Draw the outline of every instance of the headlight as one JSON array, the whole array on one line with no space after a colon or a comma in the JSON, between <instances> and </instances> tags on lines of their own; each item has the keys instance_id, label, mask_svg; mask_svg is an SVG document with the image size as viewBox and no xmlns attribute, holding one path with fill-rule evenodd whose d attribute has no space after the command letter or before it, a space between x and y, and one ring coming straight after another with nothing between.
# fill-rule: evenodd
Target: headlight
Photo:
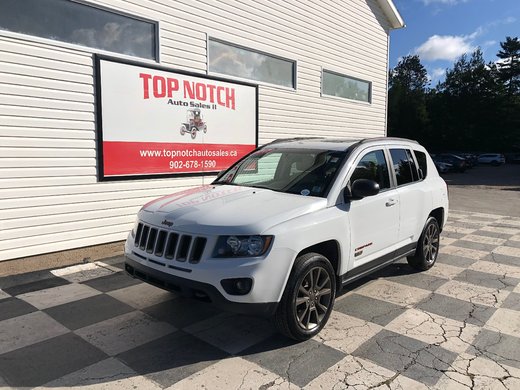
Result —
<instances>
[{"instance_id":1,"label":"headlight","mask_svg":"<svg viewBox=\"0 0 520 390\"><path fill-rule=\"evenodd\" d=\"M265 254L269 248L272 242L273 236L266 236L254 235L252 236L220 236L217 242L213 255L213 257L219 258L242 257L256 257Z\"/></svg>"},{"instance_id":2,"label":"headlight","mask_svg":"<svg viewBox=\"0 0 520 390\"><path fill-rule=\"evenodd\" d=\"M137 218L134 223L133 227L130 233L131 233L132 238L134 238L135 240L136 232L138 227L139 219Z\"/></svg>"}]
</instances>

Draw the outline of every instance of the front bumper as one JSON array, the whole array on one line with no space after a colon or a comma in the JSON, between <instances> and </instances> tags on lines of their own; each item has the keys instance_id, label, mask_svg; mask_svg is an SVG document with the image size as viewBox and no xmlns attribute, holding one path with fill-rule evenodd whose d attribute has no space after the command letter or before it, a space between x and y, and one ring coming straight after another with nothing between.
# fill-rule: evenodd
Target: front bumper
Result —
<instances>
[{"instance_id":1,"label":"front bumper","mask_svg":"<svg viewBox=\"0 0 520 390\"><path fill-rule=\"evenodd\" d=\"M178 293L185 297L210 302L222 310L245 314L267 317L274 315L278 304L277 302L258 303L252 303L232 302L225 298L218 289L213 286L213 285L188 279L167 273L162 272L144 265L126 256L125 261L125 271L133 277L137 278L161 288Z\"/></svg>"}]
</instances>

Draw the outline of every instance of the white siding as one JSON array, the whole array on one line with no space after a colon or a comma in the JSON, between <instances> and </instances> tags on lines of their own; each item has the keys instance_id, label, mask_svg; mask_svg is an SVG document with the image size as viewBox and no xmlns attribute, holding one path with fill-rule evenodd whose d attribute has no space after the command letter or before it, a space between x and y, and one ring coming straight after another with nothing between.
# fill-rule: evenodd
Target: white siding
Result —
<instances>
[{"instance_id":1,"label":"white siding","mask_svg":"<svg viewBox=\"0 0 520 390\"><path fill-rule=\"evenodd\" d=\"M137 210L147 201L170 192L209 182L210 178L186 178L98 183L96 173L96 139L92 49L0 31L0 260L9 259L124 239L132 226ZM190 0L100 0L91 2L160 22L160 61L163 66L203 73L207 71L207 36L213 37L297 61L297 90L265 85L259 87L259 144L275 139L295 136L364 137L385 135L387 64L389 23L375 0L284 0L201 0L197 2ZM321 96L321 68L327 69L372 82L372 103L368 104Z\"/></svg>"}]
</instances>

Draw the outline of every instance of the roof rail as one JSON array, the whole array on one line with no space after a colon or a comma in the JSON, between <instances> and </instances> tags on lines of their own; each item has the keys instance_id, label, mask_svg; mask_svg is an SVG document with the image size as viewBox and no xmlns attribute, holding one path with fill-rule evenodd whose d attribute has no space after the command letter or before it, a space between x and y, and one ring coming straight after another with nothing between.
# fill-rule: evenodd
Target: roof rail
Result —
<instances>
[{"instance_id":1,"label":"roof rail","mask_svg":"<svg viewBox=\"0 0 520 390\"><path fill-rule=\"evenodd\" d=\"M373 138L367 138L363 139L358 143L361 144L373 141L393 141L391 140L398 141L404 141L416 143L418 144L418 141L404 138L394 137L375 137Z\"/></svg>"},{"instance_id":2,"label":"roof rail","mask_svg":"<svg viewBox=\"0 0 520 390\"><path fill-rule=\"evenodd\" d=\"M325 138L323 137L293 137L295 138L277 139L266 144L264 146L270 145L278 143L287 142L294 142L304 140L323 139Z\"/></svg>"}]
</instances>

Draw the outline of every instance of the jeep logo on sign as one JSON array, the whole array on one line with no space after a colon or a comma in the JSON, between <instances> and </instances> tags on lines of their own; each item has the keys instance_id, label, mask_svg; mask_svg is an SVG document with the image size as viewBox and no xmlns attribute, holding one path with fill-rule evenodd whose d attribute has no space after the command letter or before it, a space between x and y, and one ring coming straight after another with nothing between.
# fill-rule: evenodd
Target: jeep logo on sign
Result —
<instances>
[{"instance_id":1,"label":"jeep logo on sign","mask_svg":"<svg viewBox=\"0 0 520 390\"><path fill-rule=\"evenodd\" d=\"M172 227L173 226L173 222L169 221L165 219L165 220L160 223L169 227Z\"/></svg>"}]
</instances>

